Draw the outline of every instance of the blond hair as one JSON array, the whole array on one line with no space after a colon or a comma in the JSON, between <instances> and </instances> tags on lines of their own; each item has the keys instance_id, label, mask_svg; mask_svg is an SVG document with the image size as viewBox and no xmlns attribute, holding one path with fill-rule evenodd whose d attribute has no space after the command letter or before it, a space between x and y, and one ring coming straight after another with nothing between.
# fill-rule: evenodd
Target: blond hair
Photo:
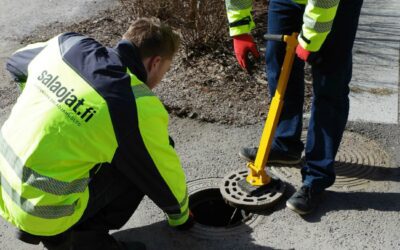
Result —
<instances>
[{"instance_id":1,"label":"blond hair","mask_svg":"<svg viewBox=\"0 0 400 250\"><path fill-rule=\"evenodd\" d=\"M170 26L161 23L158 19L152 18L139 18L132 23L124 35L123 34L123 39L129 40L131 42L136 45L139 49L142 59L149 57L155 56L159 56L171 59L177 51L180 44L180 39L178 35L174 32Z\"/></svg>"}]
</instances>

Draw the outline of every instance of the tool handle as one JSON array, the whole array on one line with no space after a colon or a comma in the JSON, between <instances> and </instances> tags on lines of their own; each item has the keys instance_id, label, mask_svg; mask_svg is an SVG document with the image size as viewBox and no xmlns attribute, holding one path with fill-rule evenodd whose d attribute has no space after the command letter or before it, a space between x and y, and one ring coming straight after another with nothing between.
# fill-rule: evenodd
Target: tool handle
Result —
<instances>
[{"instance_id":1,"label":"tool handle","mask_svg":"<svg viewBox=\"0 0 400 250\"><path fill-rule=\"evenodd\" d=\"M266 40L276 41L280 41L280 42L284 41L284 35L280 34L264 34L263 38Z\"/></svg>"}]
</instances>

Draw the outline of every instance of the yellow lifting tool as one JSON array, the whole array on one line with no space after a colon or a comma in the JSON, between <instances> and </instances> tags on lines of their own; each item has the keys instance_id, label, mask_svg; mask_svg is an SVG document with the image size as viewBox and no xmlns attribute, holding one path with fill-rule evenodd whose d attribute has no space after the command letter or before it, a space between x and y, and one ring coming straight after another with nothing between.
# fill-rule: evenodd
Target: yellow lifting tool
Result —
<instances>
[{"instance_id":1,"label":"yellow lifting tool","mask_svg":"<svg viewBox=\"0 0 400 250\"><path fill-rule=\"evenodd\" d=\"M295 57L295 51L298 44L297 38L298 32L291 35L285 35L265 34L263 39L268 40L286 42L286 51L277 86L274 96L272 99L267 117L262 134L255 160L256 161L247 163L248 171L237 171L233 172L224 178L220 186L221 193L225 200L232 206L246 209L250 211L259 211L271 206L277 202L283 195L286 185L281 181L268 175L265 168L269 155L274 135L280 116L284 101L285 92Z\"/></svg>"}]
</instances>

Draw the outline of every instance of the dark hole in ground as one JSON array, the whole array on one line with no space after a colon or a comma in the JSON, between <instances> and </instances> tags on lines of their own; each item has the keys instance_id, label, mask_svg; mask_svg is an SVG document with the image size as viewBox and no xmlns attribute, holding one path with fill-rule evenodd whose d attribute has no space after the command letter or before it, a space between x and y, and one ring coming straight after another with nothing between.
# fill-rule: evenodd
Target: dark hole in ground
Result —
<instances>
[{"instance_id":1,"label":"dark hole in ground","mask_svg":"<svg viewBox=\"0 0 400 250\"><path fill-rule=\"evenodd\" d=\"M237 209L226 204L218 188L210 188L190 195L189 200L190 208L196 222L203 225L207 226L218 227L233 227L237 226L241 224L251 216L251 214L242 209Z\"/></svg>"}]
</instances>

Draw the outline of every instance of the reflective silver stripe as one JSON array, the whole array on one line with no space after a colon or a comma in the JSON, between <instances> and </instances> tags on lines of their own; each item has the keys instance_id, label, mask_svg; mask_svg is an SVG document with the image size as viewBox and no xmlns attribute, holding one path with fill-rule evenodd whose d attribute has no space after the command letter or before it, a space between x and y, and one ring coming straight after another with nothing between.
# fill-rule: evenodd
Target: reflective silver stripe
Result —
<instances>
[{"instance_id":1,"label":"reflective silver stripe","mask_svg":"<svg viewBox=\"0 0 400 250\"><path fill-rule=\"evenodd\" d=\"M326 22L318 22L310 17L306 15L304 15L303 19L305 27L312 29L318 33L322 33L329 32L331 29L333 22L333 20Z\"/></svg>"},{"instance_id":2,"label":"reflective silver stripe","mask_svg":"<svg viewBox=\"0 0 400 250\"><path fill-rule=\"evenodd\" d=\"M334 7L338 5L340 0L309 0L312 4L314 6L319 8L323 8L326 9Z\"/></svg>"},{"instance_id":3,"label":"reflective silver stripe","mask_svg":"<svg viewBox=\"0 0 400 250\"><path fill-rule=\"evenodd\" d=\"M138 85L132 86L133 94L134 92L135 99L137 99L141 97L150 96L155 96L155 95L145 84L142 84Z\"/></svg>"},{"instance_id":4,"label":"reflective silver stripe","mask_svg":"<svg viewBox=\"0 0 400 250\"><path fill-rule=\"evenodd\" d=\"M83 178L74 180L71 182L67 182L56 180L52 178L41 175L28 167L24 167L22 171L22 181L45 192L57 195L67 195L75 193L80 193L84 192L88 184L89 180L88 178Z\"/></svg>"},{"instance_id":5,"label":"reflective silver stripe","mask_svg":"<svg viewBox=\"0 0 400 250\"><path fill-rule=\"evenodd\" d=\"M184 198L180 203L181 204L172 206L166 207L161 208L167 213L169 214L170 213L172 214L173 212L171 211L179 211L181 210L181 206L182 208L186 203L188 199L188 194L186 191L186 194Z\"/></svg>"},{"instance_id":6,"label":"reflective silver stripe","mask_svg":"<svg viewBox=\"0 0 400 250\"><path fill-rule=\"evenodd\" d=\"M168 217L173 220L178 220L185 216L189 209L189 207L185 209L184 212L183 212L180 214L168 214Z\"/></svg>"},{"instance_id":7,"label":"reflective silver stripe","mask_svg":"<svg viewBox=\"0 0 400 250\"><path fill-rule=\"evenodd\" d=\"M17 191L14 190L2 175L0 179L0 184L2 188L17 206L19 206L22 210L31 215L46 219L54 219L72 215L75 209L75 205L49 206L36 206L32 204L29 200L20 196Z\"/></svg>"},{"instance_id":8,"label":"reflective silver stripe","mask_svg":"<svg viewBox=\"0 0 400 250\"><path fill-rule=\"evenodd\" d=\"M227 0L225 1L227 10L241 10L250 8L252 5L252 0Z\"/></svg>"},{"instance_id":9,"label":"reflective silver stripe","mask_svg":"<svg viewBox=\"0 0 400 250\"><path fill-rule=\"evenodd\" d=\"M186 194L184 198L180 204L181 207L185 205L187 201L188 197L188 193L186 191Z\"/></svg>"},{"instance_id":10,"label":"reflective silver stripe","mask_svg":"<svg viewBox=\"0 0 400 250\"><path fill-rule=\"evenodd\" d=\"M8 144L3 137L2 133L0 131L0 152L4 157L17 175L23 183L26 183L42 191L56 195L68 195L74 193L79 193L84 192L88 184L89 180L88 178L77 179L71 182L66 182L54 179L50 177L44 176L40 174L28 167L24 166L22 161Z\"/></svg>"}]
</instances>

